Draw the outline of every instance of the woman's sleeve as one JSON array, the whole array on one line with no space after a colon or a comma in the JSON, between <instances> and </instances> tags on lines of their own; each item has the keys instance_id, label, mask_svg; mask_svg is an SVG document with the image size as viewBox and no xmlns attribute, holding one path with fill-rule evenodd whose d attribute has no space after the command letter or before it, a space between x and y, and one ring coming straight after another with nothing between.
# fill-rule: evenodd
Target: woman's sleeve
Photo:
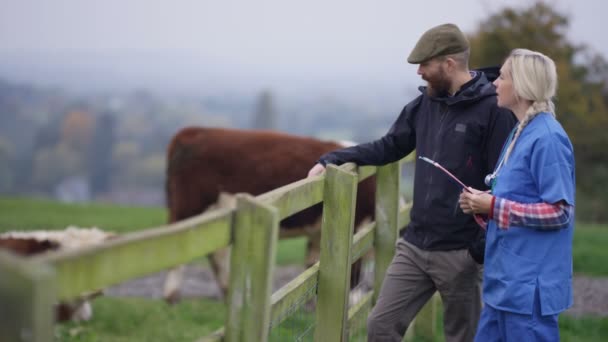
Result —
<instances>
[{"instance_id":1,"label":"woman's sleeve","mask_svg":"<svg viewBox=\"0 0 608 342\"><path fill-rule=\"evenodd\" d=\"M491 218L496 221L498 228L507 230L509 226L515 226L546 230L562 229L568 227L573 216L573 207L562 201L554 204L544 203L529 203L525 204L501 198L494 197L493 204L490 214Z\"/></svg>"},{"instance_id":2,"label":"woman's sleeve","mask_svg":"<svg viewBox=\"0 0 608 342\"><path fill-rule=\"evenodd\" d=\"M572 206L575 204L575 177L573 148L565 132L557 132L554 130L548 130L541 138L536 141L530 155L530 166L531 174L535 182L540 200L539 202L552 203L556 203L563 201Z\"/></svg>"}]
</instances>

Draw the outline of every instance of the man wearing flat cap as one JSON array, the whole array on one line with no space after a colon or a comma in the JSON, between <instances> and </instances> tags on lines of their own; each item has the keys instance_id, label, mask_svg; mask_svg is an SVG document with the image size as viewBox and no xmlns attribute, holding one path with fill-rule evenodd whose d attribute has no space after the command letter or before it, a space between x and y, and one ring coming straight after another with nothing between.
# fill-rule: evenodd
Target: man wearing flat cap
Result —
<instances>
[{"instance_id":1,"label":"man wearing flat cap","mask_svg":"<svg viewBox=\"0 0 608 342\"><path fill-rule=\"evenodd\" d=\"M309 172L309 176L320 174L326 165L353 162L359 165L382 165L397 161L414 151L437 162L469 186L486 191L484 177L493 171L503 144L517 120L512 113L497 106L495 89L485 72L468 68L469 46L467 38L455 24L443 24L430 29L422 35L407 59L410 64L419 64L418 73L428 85L419 87L421 94L405 106L397 119L385 135L377 140L324 154ZM368 341L401 341L410 322L436 291L440 293L444 308L444 325L446 341L473 341L481 310L480 289L485 231L469 216L460 211L458 200L462 188L438 169L427 163L417 162L415 168L414 192L409 224L401 233L396 245L395 255L387 270L377 302L368 319Z\"/></svg>"}]
</instances>

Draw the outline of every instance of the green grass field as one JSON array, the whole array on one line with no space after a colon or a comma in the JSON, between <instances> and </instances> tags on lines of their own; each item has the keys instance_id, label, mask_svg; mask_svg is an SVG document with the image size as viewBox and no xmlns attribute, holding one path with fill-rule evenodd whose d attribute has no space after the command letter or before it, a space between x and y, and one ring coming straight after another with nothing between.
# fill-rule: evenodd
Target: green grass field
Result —
<instances>
[{"instance_id":1,"label":"green grass field","mask_svg":"<svg viewBox=\"0 0 608 342\"><path fill-rule=\"evenodd\" d=\"M59 341L192 341L221 327L225 314L224 303L205 299L185 301L172 308L159 300L99 297L94 303L94 320L84 323L68 323L57 326L56 333ZM12 230L61 229L71 225L86 227L95 226L102 229L119 233L130 232L163 225L167 219L164 208L130 207L100 204L72 205L43 200L0 197L0 232ZM604 264L608 253L605 248L608 244L608 226L577 224L574 242L574 268L576 273L597 276L608 276L608 267ZM575 318L563 315L559 318L562 341L603 341L608 334L608 318L589 317ZM306 243L305 239L280 240L277 253L277 264L303 263ZM277 340L283 340L291 334L290 329L297 330L299 326L310 324L301 322L301 317L295 317L285 328L282 324L279 331L273 330L271 336L281 336Z\"/></svg>"},{"instance_id":2,"label":"green grass field","mask_svg":"<svg viewBox=\"0 0 608 342\"><path fill-rule=\"evenodd\" d=\"M11 230L42 230L63 229L70 225L74 225L82 227L91 227L95 226L101 229L118 233L130 232L162 225L166 222L166 212L164 208L148 207L130 207L96 203L90 204L67 204L39 199L13 198L0 198L0 232Z\"/></svg>"},{"instance_id":3,"label":"green grass field","mask_svg":"<svg viewBox=\"0 0 608 342\"><path fill-rule=\"evenodd\" d=\"M578 317L576 318L565 315L560 315L559 319L560 335L560 340L563 342L602 342L606 340L606 336L608 336L608 318L604 317ZM438 312L436 322L435 333L440 336L439 340L443 341L443 324L442 322L443 316L442 312ZM433 342L431 341L417 336L416 342ZM520 341L524 342L528 341Z\"/></svg>"},{"instance_id":4,"label":"green grass field","mask_svg":"<svg viewBox=\"0 0 608 342\"><path fill-rule=\"evenodd\" d=\"M0 197L0 233L13 230L27 231L32 230L56 230L63 229L70 225L82 227L97 227L104 230L119 233L125 233L166 225L166 209L157 207L134 207L95 203L87 204L65 204L57 202L39 199L11 198ZM281 265L300 263L304 263L306 240L301 238L282 240L278 246L277 255L277 263Z\"/></svg>"},{"instance_id":5,"label":"green grass field","mask_svg":"<svg viewBox=\"0 0 608 342\"><path fill-rule=\"evenodd\" d=\"M62 341L104 342L109 341L121 342L142 341L194 341L200 337L208 335L223 325L225 314L225 308L222 302L208 300L184 301L174 306L169 306L164 301L135 298L122 298L100 297L94 301L94 319L85 323L76 323L72 322L59 325L56 330L57 340Z\"/></svg>"},{"instance_id":6,"label":"green grass field","mask_svg":"<svg viewBox=\"0 0 608 342\"><path fill-rule=\"evenodd\" d=\"M67 323L58 326L56 330L57 340L62 341L101 342L110 341L118 342L145 341L194 341L198 338L209 334L222 326L226 311L223 303L203 299L182 302L172 307L159 300L152 300L132 298L119 298L99 297L94 304L94 319L85 323ZM561 315L559 320L561 340L565 342L603 342L608 334L608 318L588 317L577 318ZM270 332L270 341L281 342L295 339L291 338L303 334L303 327L309 326L314 320L312 313L304 314L300 313L290 321L284 323ZM443 340L442 324L440 322L435 330L440 340ZM416 336L415 341L429 341L422 337ZM362 336L357 336L356 340L366 341ZM441 322L441 312L437 321ZM308 341L313 339L303 338Z\"/></svg>"},{"instance_id":7,"label":"green grass field","mask_svg":"<svg viewBox=\"0 0 608 342\"><path fill-rule=\"evenodd\" d=\"M608 260L608 225L590 225L578 224L575 228L573 247L573 267L575 273L593 276L608 276L608 265L606 261Z\"/></svg>"}]
</instances>

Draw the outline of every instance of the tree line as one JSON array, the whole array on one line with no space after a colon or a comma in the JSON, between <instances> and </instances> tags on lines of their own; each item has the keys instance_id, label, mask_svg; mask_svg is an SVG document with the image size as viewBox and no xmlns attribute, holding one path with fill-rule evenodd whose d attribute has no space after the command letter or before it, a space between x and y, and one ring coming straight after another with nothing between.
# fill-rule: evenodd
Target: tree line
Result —
<instances>
[{"instance_id":1,"label":"tree line","mask_svg":"<svg viewBox=\"0 0 608 342\"><path fill-rule=\"evenodd\" d=\"M470 36L471 48L471 65L476 66L500 65L513 48L525 48L539 51L551 57L556 63L558 74L558 87L556 100L556 116L569 135L574 146L576 167L577 190L577 219L589 221L608 221L608 213L604 209L608 204L608 157L605 149L608 145L608 96L608 64L605 58L585 45L573 43L566 36L569 26L569 16L560 13L542 0L524 9L506 8L488 18L479 24L476 32Z\"/></svg>"}]
</instances>

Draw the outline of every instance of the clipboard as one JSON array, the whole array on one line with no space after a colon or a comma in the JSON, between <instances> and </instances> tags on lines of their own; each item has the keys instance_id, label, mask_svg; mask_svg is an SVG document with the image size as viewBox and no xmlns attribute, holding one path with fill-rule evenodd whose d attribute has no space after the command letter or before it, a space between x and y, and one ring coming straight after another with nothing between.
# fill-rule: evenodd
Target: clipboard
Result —
<instances>
[{"instance_id":1,"label":"clipboard","mask_svg":"<svg viewBox=\"0 0 608 342\"><path fill-rule=\"evenodd\" d=\"M428 158L423 156L419 156L418 158L434 166L442 171L461 186L466 192L472 193L472 191L460 180L454 175L438 163ZM487 225L486 221L485 221L481 215L477 214L473 214L474 218L476 222L481 228L485 230Z\"/></svg>"}]
</instances>

